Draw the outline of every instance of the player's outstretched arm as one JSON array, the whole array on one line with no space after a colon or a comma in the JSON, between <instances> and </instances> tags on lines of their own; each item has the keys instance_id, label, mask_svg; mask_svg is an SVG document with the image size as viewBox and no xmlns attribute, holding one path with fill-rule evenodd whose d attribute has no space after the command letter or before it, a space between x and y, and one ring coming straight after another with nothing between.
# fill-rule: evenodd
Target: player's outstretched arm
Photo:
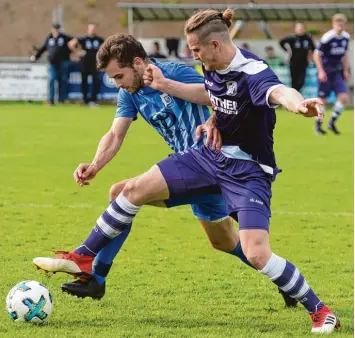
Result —
<instances>
[{"instance_id":1,"label":"player's outstretched arm","mask_svg":"<svg viewBox=\"0 0 355 338\"><path fill-rule=\"evenodd\" d=\"M149 64L143 76L144 84L153 88L157 90L182 99L194 103L204 105L211 105L210 100L203 84L193 83L183 83L179 82L169 79L165 78L160 69L154 65Z\"/></svg>"},{"instance_id":2,"label":"player's outstretched arm","mask_svg":"<svg viewBox=\"0 0 355 338\"><path fill-rule=\"evenodd\" d=\"M134 118L119 117L114 119L114 121L109 131L102 137L100 141L94 158L91 164L89 163L81 163L78 167L74 172L74 178L77 183L82 186L90 184L88 181L93 179L96 175L118 152L122 144L128 130Z\"/></svg>"},{"instance_id":3,"label":"player's outstretched arm","mask_svg":"<svg viewBox=\"0 0 355 338\"><path fill-rule=\"evenodd\" d=\"M304 99L302 95L296 90L292 88L285 86L278 86L270 93L269 98L269 103L273 105L283 105L286 109L295 113L300 114L306 117L312 117L317 116L322 122L323 118L323 102L318 98Z\"/></svg>"}]
</instances>

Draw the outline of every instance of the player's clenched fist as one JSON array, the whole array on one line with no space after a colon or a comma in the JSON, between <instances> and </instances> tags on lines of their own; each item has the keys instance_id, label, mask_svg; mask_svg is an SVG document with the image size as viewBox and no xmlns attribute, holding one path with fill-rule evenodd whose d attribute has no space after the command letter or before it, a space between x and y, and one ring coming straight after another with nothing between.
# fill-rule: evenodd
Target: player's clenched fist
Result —
<instances>
[{"instance_id":1,"label":"player's clenched fist","mask_svg":"<svg viewBox=\"0 0 355 338\"><path fill-rule=\"evenodd\" d=\"M87 163L81 163L75 170L73 175L75 180L80 186L89 185L88 181L94 179L98 171L94 165Z\"/></svg>"},{"instance_id":2,"label":"player's clenched fist","mask_svg":"<svg viewBox=\"0 0 355 338\"><path fill-rule=\"evenodd\" d=\"M165 86L164 82L166 79L159 68L153 64L149 64L145 70L143 77L144 85L152 87L154 89L161 91L164 87Z\"/></svg>"}]
</instances>

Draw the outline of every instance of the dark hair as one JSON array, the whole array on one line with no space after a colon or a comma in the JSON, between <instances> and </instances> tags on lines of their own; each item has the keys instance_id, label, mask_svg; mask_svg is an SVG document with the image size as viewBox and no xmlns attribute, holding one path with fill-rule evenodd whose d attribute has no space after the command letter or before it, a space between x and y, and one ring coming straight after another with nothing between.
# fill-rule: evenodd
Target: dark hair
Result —
<instances>
[{"instance_id":1,"label":"dark hair","mask_svg":"<svg viewBox=\"0 0 355 338\"><path fill-rule=\"evenodd\" d=\"M142 44L131 35L119 33L117 33L106 39L106 40L100 48L97 54L97 70L103 70L107 67L108 63L112 60L117 60L120 67L132 67L134 58L138 57L144 60L148 58L147 54L142 45Z\"/></svg>"},{"instance_id":2,"label":"dark hair","mask_svg":"<svg viewBox=\"0 0 355 338\"><path fill-rule=\"evenodd\" d=\"M266 46L265 49L265 51L269 51L274 50L274 47L272 46Z\"/></svg>"},{"instance_id":3,"label":"dark hair","mask_svg":"<svg viewBox=\"0 0 355 338\"><path fill-rule=\"evenodd\" d=\"M187 36L187 34L196 33L199 37L202 41L212 33L224 33L228 34L228 30L232 23L232 19L234 11L230 7L223 12L219 12L211 9L199 11L189 18L185 25L184 31Z\"/></svg>"}]
</instances>

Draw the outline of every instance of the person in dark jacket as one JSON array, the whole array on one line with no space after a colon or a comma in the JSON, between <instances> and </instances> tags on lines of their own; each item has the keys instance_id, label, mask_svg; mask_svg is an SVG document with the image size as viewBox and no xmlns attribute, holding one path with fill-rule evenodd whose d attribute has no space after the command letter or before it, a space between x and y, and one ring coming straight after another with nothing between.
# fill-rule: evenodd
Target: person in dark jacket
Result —
<instances>
[{"instance_id":1,"label":"person in dark jacket","mask_svg":"<svg viewBox=\"0 0 355 338\"><path fill-rule=\"evenodd\" d=\"M78 54L81 55L80 66L82 82L82 89L83 99L86 104L91 107L95 107L98 106L97 101L97 95L100 90L100 74L96 67L96 55L100 47L103 43L104 39L96 34L96 25L91 22L88 26L87 35L79 38L75 38L69 43L69 47L75 51L79 51ZM90 74L92 77L92 81L93 85L92 92L89 100L88 93L88 77Z\"/></svg>"},{"instance_id":2,"label":"person in dark jacket","mask_svg":"<svg viewBox=\"0 0 355 338\"><path fill-rule=\"evenodd\" d=\"M60 31L61 26L55 22L52 26L51 33L46 38L43 45L30 58L32 62L37 61L46 50L48 52L49 72L49 84L48 99L49 103L53 105L55 100L55 82L57 79L59 91L58 96L58 101L62 103L67 99L69 71L70 61L70 55L71 51L68 44L72 37L69 35L65 34Z\"/></svg>"},{"instance_id":3,"label":"person in dark jacket","mask_svg":"<svg viewBox=\"0 0 355 338\"><path fill-rule=\"evenodd\" d=\"M283 49L289 53L290 59L289 63L291 79L292 87L298 91L303 87L305 80L306 74L306 70L311 59L312 59L312 55L315 48L314 43L311 36L306 33L305 26L302 22L296 22L294 30L295 34L290 36L286 37L280 41L280 45Z\"/></svg>"}]
</instances>

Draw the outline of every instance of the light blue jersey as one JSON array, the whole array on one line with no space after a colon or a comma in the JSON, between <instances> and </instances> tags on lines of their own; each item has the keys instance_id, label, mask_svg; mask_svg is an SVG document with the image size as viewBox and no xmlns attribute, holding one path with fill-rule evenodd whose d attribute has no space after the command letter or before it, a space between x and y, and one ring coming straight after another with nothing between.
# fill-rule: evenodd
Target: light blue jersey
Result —
<instances>
[{"instance_id":1,"label":"light blue jersey","mask_svg":"<svg viewBox=\"0 0 355 338\"><path fill-rule=\"evenodd\" d=\"M196 127L202 124L210 117L209 109L205 106L194 104L158 91L150 87L145 87L132 94L123 89L119 90L117 102L117 108L115 117L126 117L136 119L138 112L165 140L168 145L176 152L185 150L190 147L197 147L203 145L203 139L197 140L195 134ZM193 68L186 65L172 62L160 63L152 58L151 60L162 72L166 78L185 83L204 83L203 77Z\"/></svg>"}]
</instances>

